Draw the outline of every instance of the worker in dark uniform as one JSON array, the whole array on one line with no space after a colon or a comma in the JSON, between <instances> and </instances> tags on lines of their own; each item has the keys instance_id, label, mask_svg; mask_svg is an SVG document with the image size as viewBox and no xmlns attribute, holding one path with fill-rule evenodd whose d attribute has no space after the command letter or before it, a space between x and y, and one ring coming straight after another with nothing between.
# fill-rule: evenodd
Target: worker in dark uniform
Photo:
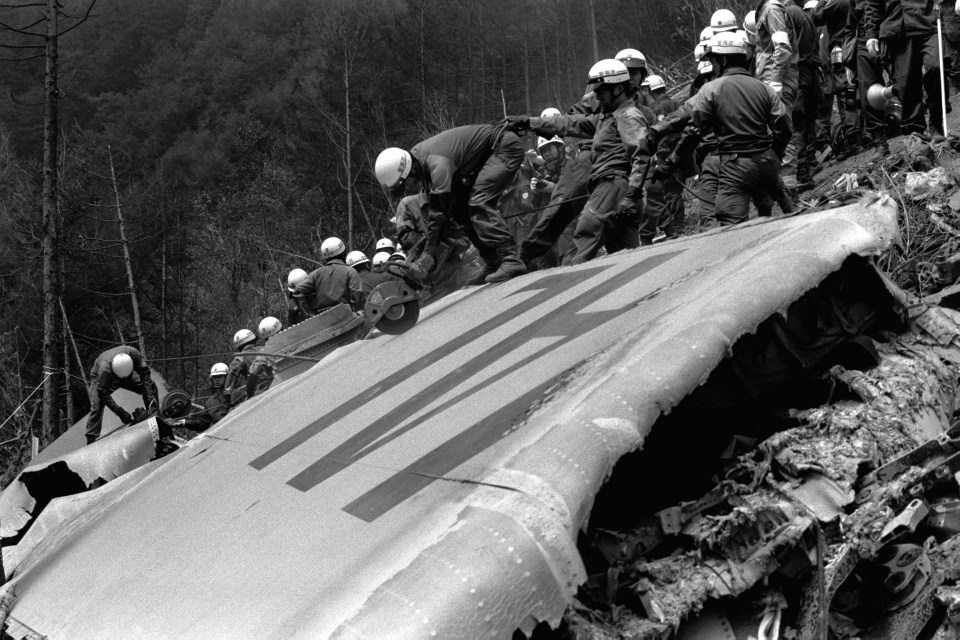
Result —
<instances>
[{"instance_id":1,"label":"worker in dark uniform","mask_svg":"<svg viewBox=\"0 0 960 640\"><path fill-rule=\"evenodd\" d=\"M518 130L530 129L543 137L560 136L592 137L591 166L588 200L578 220L574 236L575 254L570 264L579 264L593 259L602 246L610 253L639 246L639 231L643 167L634 162L638 141L646 137L648 122L634 101L635 86L631 82L627 67L617 59L601 60L591 68L588 76L603 113L584 115L580 114L544 118L524 116L508 117L508 125Z\"/></svg>"},{"instance_id":2,"label":"worker in dark uniform","mask_svg":"<svg viewBox=\"0 0 960 640\"><path fill-rule=\"evenodd\" d=\"M164 400L163 413L167 416L183 416L167 419L171 427L181 427L198 432L204 431L214 425L226 415L229 409L228 399L224 392L225 381L229 370L225 363L216 363L211 369L209 378L210 382L210 394L201 406L190 403L184 399L179 402L168 402L170 394Z\"/></svg>"},{"instance_id":3,"label":"worker in dark uniform","mask_svg":"<svg viewBox=\"0 0 960 640\"><path fill-rule=\"evenodd\" d=\"M321 246L321 260L325 263L321 267L309 274L305 280L296 288L294 296L309 315L313 316L340 304L349 304L354 311L363 309L363 295L360 280L356 272L345 265L346 248L341 239L335 237L331 237L324 240Z\"/></svg>"},{"instance_id":4,"label":"worker in dark uniform","mask_svg":"<svg viewBox=\"0 0 960 640\"><path fill-rule=\"evenodd\" d=\"M397 278L389 273L382 271L376 272L372 270L370 261L364 253L360 251L352 251L347 255L346 264L356 271L360 280L364 299L368 297L371 291L379 285L388 282L397 280Z\"/></svg>"},{"instance_id":5,"label":"worker in dark uniform","mask_svg":"<svg viewBox=\"0 0 960 640\"><path fill-rule=\"evenodd\" d=\"M929 112L929 134L937 141L943 141L943 128L940 83L940 66L934 2L930 0L867 0L864 8L868 54L875 58L886 58L889 62L890 75L902 106L901 132L926 134L925 107ZM947 84L947 99L949 99L949 84ZM881 41L885 49L881 53Z\"/></svg>"},{"instance_id":6,"label":"worker in dark uniform","mask_svg":"<svg viewBox=\"0 0 960 640\"><path fill-rule=\"evenodd\" d=\"M572 143L576 148L570 160L564 166L550 199L549 206L540 213L537 223L526 237L521 247L521 255L525 263L529 264L548 253L558 241L577 221L587 202L592 163L592 140L581 139ZM653 112L646 103L647 99L638 89L648 74L645 56L637 49L627 48L617 53L616 58L627 68L629 77L629 92L635 104L649 123L653 120ZM567 115L592 115L601 113L601 104L589 84L583 98L567 110ZM560 262L564 265L571 264L576 253L576 247L571 244L569 249L560 254ZM562 115L557 109L548 109L541 113L542 118Z\"/></svg>"},{"instance_id":7,"label":"worker in dark uniform","mask_svg":"<svg viewBox=\"0 0 960 640\"><path fill-rule=\"evenodd\" d=\"M224 392L229 408L236 406L244 401L247 397L247 384L249 379L250 369L256 349L256 335L248 329L240 329L235 333L232 343L234 352L239 352L231 361L228 370Z\"/></svg>"},{"instance_id":8,"label":"worker in dark uniform","mask_svg":"<svg viewBox=\"0 0 960 640\"><path fill-rule=\"evenodd\" d=\"M108 407L125 425L133 423L133 417L113 400L112 395L118 388L141 394L146 409L156 407L157 389L151 378L150 370L142 354L133 347L122 345L105 351L98 356L90 371L90 382L87 390L91 407L87 418L86 433L87 444L91 443L99 437L102 429L102 419L104 407ZM137 376L132 376L135 371Z\"/></svg>"},{"instance_id":9,"label":"worker in dark uniform","mask_svg":"<svg viewBox=\"0 0 960 640\"><path fill-rule=\"evenodd\" d=\"M756 47L754 60L756 77L775 90L783 103L787 113L788 120L792 131L792 114L798 91L799 77L799 52L796 32L782 0L761 0L755 13ZM784 168L793 167L796 163L796 156L792 155L784 159Z\"/></svg>"},{"instance_id":10,"label":"worker in dark uniform","mask_svg":"<svg viewBox=\"0 0 960 640\"><path fill-rule=\"evenodd\" d=\"M307 278L308 274L302 269L297 268L290 271L288 275L287 282L286 298L287 304L287 326L292 326L307 319L308 317L294 297L294 293L297 286Z\"/></svg>"},{"instance_id":11,"label":"worker in dark uniform","mask_svg":"<svg viewBox=\"0 0 960 640\"><path fill-rule=\"evenodd\" d=\"M818 107L817 136L820 147L825 148L832 143L832 117L834 100L836 102L839 119L838 126L842 132L844 147L860 147L859 104L856 100L856 46L854 36L850 29L852 5L852 0L807 0L814 5L810 10L811 19L821 32L820 60L824 76L824 98ZM835 158L842 149L833 149ZM849 110L848 105L855 107Z\"/></svg>"},{"instance_id":12,"label":"worker in dark uniform","mask_svg":"<svg viewBox=\"0 0 960 640\"><path fill-rule=\"evenodd\" d=\"M248 377L246 385L246 398L265 392L270 387L274 379L274 359L266 354L266 344L268 340L282 330L282 323L275 317L269 316L261 320L258 326L258 334L262 344L258 349L259 353L250 364Z\"/></svg>"},{"instance_id":13,"label":"worker in dark uniform","mask_svg":"<svg viewBox=\"0 0 960 640\"><path fill-rule=\"evenodd\" d=\"M798 80L797 95L791 115L793 130L791 144L797 157L796 174L797 187L801 190L813 187L812 177L816 168L816 111L823 94L820 85L820 54L818 33L812 19L795 0L783 0L796 37L795 45L797 50Z\"/></svg>"},{"instance_id":14,"label":"worker in dark uniform","mask_svg":"<svg viewBox=\"0 0 960 640\"><path fill-rule=\"evenodd\" d=\"M501 195L512 181L524 158L524 149L520 138L514 133L493 125L468 125L450 129L417 144L409 151L397 148L385 149L377 158L375 172L381 185L395 192L402 190L407 180L417 181L429 197L424 209L427 236L424 247L415 264L421 278L427 278L439 261L442 241L452 235L452 222L461 225L485 262L485 282L501 282L525 273L527 269L519 257L516 244L497 208Z\"/></svg>"},{"instance_id":15,"label":"worker in dark uniform","mask_svg":"<svg viewBox=\"0 0 960 640\"><path fill-rule=\"evenodd\" d=\"M686 179L696 174L693 155L688 155L671 175L654 180L648 178L646 189L647 202L641 217L640 236L641 244L648 245L652 243L658 228L669 238L674 237L682 232L685 215L685 204L683 198L683 189ZM659 75L651 75L646 79L654 104L653 108L657 121L663 120L681 106L667 94L666 85ZM664 135L659 145L657 152L658 159L664 161L679 140L680 132Z\"/></svg>"},{"instance_id":16,"label":"worker in dark uniform","mask_svg":"<svg viewBox=\"0 0 960 640\"><path fill-rule=\"evenodd\" d=\"M396 228L399 243L408 250L413 250L426 235L426 225L423 214L423 207L428 203L428 194L422 191L416 194L403 197L397 206L394 224ZM392 253L395 248L391 247L388 253ZM347 260L348 266L352 266ZM380 240L377 245L384 241ZM384 244L383 249L387 249Z\"/></svg>"},{"instance_id":17,"label":"worker in dark uniform","mask_svg":"<svg viewBox=\"0 0 960 640\"><path fill-rule=\"evenodd\" d=\"M648 136L640 145L638 155L650 157L655 152L660 138L669 133L684 130L683 135L667 162L658 165L656 173L670 172L681 157L693 152L703 132L714 130L717 136L717 154L719 161L718 191L715 203L715 214L720 224L734 224L747 220L751 196L755 193L763 194L774 200L782 201L778 179L780 167L779 159L790 137L790 120L784 105L773 88L750 75L748 69L747 44L742 34L729 32L719 34L710 40L705 57L711 61L720 77L708 83L680 109L652 127ZM766 198L756 201L759 215L770 215L771 202Z\"/></svg>"}]
</instances>

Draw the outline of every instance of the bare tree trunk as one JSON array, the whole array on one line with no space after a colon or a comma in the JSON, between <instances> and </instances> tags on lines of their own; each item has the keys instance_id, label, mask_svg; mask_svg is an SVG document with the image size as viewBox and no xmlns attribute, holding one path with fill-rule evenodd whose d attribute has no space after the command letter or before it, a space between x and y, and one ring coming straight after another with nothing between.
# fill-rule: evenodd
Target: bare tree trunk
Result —
<instances>
[{"instance_id":1,"label":"bare tree trunk","mask_svg":"<svg viewBox=\"0 0 960 640\"><path fill-rule=\"evenodd\" d=\"M165 189L163 178L163 168L161 163L159 179L161 192L161 203L162 229L161 252L161 332L163 360L163 378L168 381L168 360L169 354L167 318L167 231Z\"/></svg>"},{"instance_id":2,"label":"bare tree trunk","mask_svg":"<svg viewBox=\"0 0 960 640\"><path fill-rule=\"evenodd\" d=\"M58 344L59 332L59 319L58 306L60 289L59 272L57 214L58 182L58 110L57 103L59 90L57 82L58 60L57 21L57 0L47 0L45 56L43 154L42 209L43 219L42 232L44 311L43 366L44 370L41 444L45 445L57 438L60 409L59 388L60 384Z\"/></svg>"},{"instance_id":3,"label":"bare tree trunk","mask_svg":"<svg viewBox=\"0 0 960 640\"><path fill-rule=\"evenodd\" d=\"M530 88L529 61L529 46L528 33L526 23L524 23L523 34L524 66L525 113L529 114L532 113L531 105Z\"/></svg>"},{"instance_id":4,"label":"bare tree trunk","mask_svg":"<svg viewBox=\"0 0 960 640\"><path fill-rule=\"evenodd\" d=\"M425 48L425 12L426 0L421 0L420 7L420 53L421 91L422 111L426 113L427 107L427 78Z\"/></svg>"},{"instance_id":5,"label":"bare tree trunk","mask_svg":"<svg viewBox=\"0 0 960 640\"><path fill-rule=\"evenodd\" d=\"M60 307L62 312L64 327L72 345L76 359L78 363L78 368L80 373L80 377L83 381L85 388L88 384L88 381L74 336L71 330L65 308L61 299L60 301Z\"/></svg>"},{"instance_id":6,"label":"bare tree trunk","mask_svg":"<svg viewBox=\"0 0 960 640\"><path fill-rule=\"evenodd\" d=\"M593 60L599 60L599 50L596 23L595 6L594 4L595 0L588 0L588 7L590 20L590 24L593 52Z\"/></svg>"},{"instance_id":7,"label":"bare tree trunk","mask_svg":"<svg viewBox=\"0 0 960 640\"><path fill-rule=\"evenodd\" d=\"M485 59L484 34L483 17L482 13L483 9L482 3L478 3L477 7L478 15L478 27L477 32L480 36L479 45L480 71L479 80L480 84L479 89L479 97L480 109L479 120L485 120L485 101L486 97L485 90L485 85L486 79L485 74L486 70Z\"/></svg>"},{"instance_id":8,"label":"bare tree trunk","mask_svg":"<svg viewBox=\"0 0 960 640\"><path fill-rule=\"evenodd\" d=\"M115 195L121 245L123 252L134 319L135 328L138 339L139 350L143 356L147 357L146 346L140 316L139 306L135 288L135 284L132 267L132 263L125 231L125 226L123 218L111 150L108 144L108 153L111 179Z\"/></svg>"},{"instance_id":9,"label":"bare tree trunk","mask_svg":"<svg viewBox=\"0 0 960 640\"><path fill-rule=\"evenodd\" d=\"M76 409L71 388L71 360L69 352L68 337L65 326L62 335L64 384L65 388L66 414L66 418L68 427L77 421Z\"/></svg>"},{"instance_id":10,"label":"bare tree trunk","mask_svg":"<svg viewBox=\"0 0 960 640\"><path fill-rule=\"evenodd\" d=\"M348 230L347 247L352 250L354 246L353 194L353 182L351 148L350 89L350 77L352 57L349 50L351 43L344 41L344 66L343 70L345 102L345 161L347 188Z\"/></svg>"}]
</instances>

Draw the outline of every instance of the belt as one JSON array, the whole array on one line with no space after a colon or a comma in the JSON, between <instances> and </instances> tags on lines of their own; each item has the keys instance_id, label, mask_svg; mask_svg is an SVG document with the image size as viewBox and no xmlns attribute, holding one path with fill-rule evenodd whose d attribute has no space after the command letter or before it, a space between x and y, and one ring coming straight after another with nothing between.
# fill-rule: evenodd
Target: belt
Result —
<instances>
[{"instance_id":1,"label":"belt","mask_svg":"<svg viewBox=\"0 0 960 640\"><path fill-rule=\"evenodd\" d=\"M617 179L626 179L628 175L624 172L612 172L596 177L591 177L588 182L588 190L593 190L598 184Z\"/></svg>"},{"instance_id":2,"label":"belt","mask_svg":"<svg viewBox=\"0 0 960 640\"><path fill-rule=\"evenodd\" d=\"M726 151L715 153L722 160L729 160L741 157L753 159L766 153L772 149L769 148L758 151L742 152L734 152Z\"/></svg>"}]
</instances>

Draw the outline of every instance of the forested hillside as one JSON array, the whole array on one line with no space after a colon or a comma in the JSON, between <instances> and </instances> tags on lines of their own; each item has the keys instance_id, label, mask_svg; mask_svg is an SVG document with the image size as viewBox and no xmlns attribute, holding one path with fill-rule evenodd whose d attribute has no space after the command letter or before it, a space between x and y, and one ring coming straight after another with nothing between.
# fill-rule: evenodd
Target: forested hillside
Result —
<instances>
[{"instance_id":1,"label":"forested hillside","mask_svg":"<svg viewBox=\"0 0 960 640\"><path fill-rule=\"evenodd\" d=\"M223 357L194 355L228 352L233 331L283 310L281 278L294 266L310 269L322 238L336 233L354 248L369 250L375 237L390 233L391 206L373 178L372 161L383 147L409 145L450 125L498 121L504 113L538 112L546 106L566 107L580 96L589 65L626 47L637 47L673 81L682 81L692 69L690 51L715 6L703 0L372 0L98 0L85 21L79 21L91 3L68 0L62 7L62 25L78 24L59 37L58 206L62 312L76 345L64 330L56 375L74 391L56 427L43 432L49 439L87 408L81 375L100 351L121 341L138 343L117 214L123 215L148 359L175 386L202 393L208 368ZM44 57L24 30L43 28L45 5L23 1L0 7L3 73L0 77L0 306L0 441L19 456L31 427L39 434L35 395L27 397L41 381L43 321L41 179Z\"/></svg>"}]
</instances>

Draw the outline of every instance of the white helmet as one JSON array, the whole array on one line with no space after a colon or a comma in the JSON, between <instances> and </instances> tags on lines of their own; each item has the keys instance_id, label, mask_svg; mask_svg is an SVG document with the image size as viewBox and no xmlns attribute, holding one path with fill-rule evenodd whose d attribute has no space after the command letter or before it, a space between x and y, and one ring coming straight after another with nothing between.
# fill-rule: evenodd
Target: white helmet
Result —
<instances>
[{"instance_id":1,"label":"white helmet","mask_svg":"<svg viewBox=\"0 0 960 640\"><path fill-rule=\"evenodd\" d=\"M275 317L269 316L262 319L258 327L258 332L261 339L266 339L278 333L282 328L282 323Z\"/></svg>"},{"instance_id":2,"label":"white helmet","mask_svg":"<svg viewBox=\"0 0 960 640\"><path fill-rule=\"evenodd\" d=\"M322 241L320 253L322 260L327 260L338 256L342 254L347 250L342 240L336 237L330 237Z\"/></svg>"},{"instance_id":3,"label":"white helmet","mask_svg":"<svg viewBox=\"0 0 960 640\"><path fill-rule=\"evenodd\" d=\"M561 147L564 144L563 139L558 136L554 136L553 138L547 139L543 137L538 137L538 141L537 148L539 150L546 146L550 144L559 144Z\"/></svg>"},{"instance_id":4,"label":"white helmet","mask_svg":"<svg viewBox=\"0 0 960 640\"><path fill-rule=\"evenodd\" d=\"M757 36L756 11L752 10L747 13L744 19L743 27L745 31L752 36Z\"/></svg>"},{"instance_id":5,"label":"white helmet","mask_svg":"<svg viewBox=\"0 0 960 640\"><path fill-rule=\"evenodd\" d=\"M553 107L548 107L550 108L546 108L541 112L540 117L544 118L549 117L553 117L560 116L561 112L557 109Z\"/></svg>"},{"instance_id":6,"label":"white helmet","mask_svg":"<svg viewBox=\"0 0 960 640\"><path fill-rule=\"evenodd\" d=\"M390 254L383 252L377 252L372 261L372 266L379 266L387 262L390 258Z\"/></svg>"},{"instance_id":7,"label":"white helmet","mask_svg":"<svg viewBox=\"0 0 960 640\"><path fill-rule=\"evenodd\" d=\"M644 55L636 49L624 49L617 53L615 57L617 61L622 62L627 69L637 68L642 68L646 69L646 59Z\"/></svg>"},{"instance_id":8,"label":"white helmet","mask_svg":"<svg viewBox=\"0 0 960 640\"><path fill-rule=\"evenodd\" d=\"M379 155L375 163L375 173L377 178L381 185L388 189L394 187L402 180L406 179L410 173L412 165L412 158L409 152L399 148L393 147L384 150Z\"/></svg>"},{"instance_id":9,"label":"white helmet","mask_svg":"<svg viewBox=\"0 0 960 640\"><path fill-rule=\"evenodd\" d=\"M256 341L256 337L254 333L248 329L241 329L234 334L233 341L233 348L237 350L248 344L252 343Z\"/></svg>"},{"instance_id":10,"label":"white helmet","mask_svg":"<svg viewBox=\"0 0 960 640\"><path fill-rule=\"evenodd\" d=\"M654 91L665 88L665 82L660 76L656 75L650 75L645 80L649 85L650 90Z\"/></svg>"},{"instance_id":11,"label":"white helmet","mask_svg":"<svg viewBox=\"0 0 960 640\"><path fill-rule=\"evenodd\" d=\"M370 262L366 254L361 251L356 251L356 250L349 253L346 258L346 265L350 267L355 267L361 264Z\"/></svg>"},{"instance_id":12,"label":"white helmet","mask_svg":"<svg viewBox=\"0 0 960 640\"><path fill-rule=\"evenodd\" d=\"M726 55L747 55L747 43L743 36L734 31L726 31L717 34L707 43L706 52L710 54L725 56Z\"/></svg>"},{"instance_id":13,"label":"white helmet","mask_svg":"<svg viewBox=\"0 0 960 640\"><path fill-rule=\"evenodd\" d=\"M133 373L133 360L127 353L119 353L112 358L111 365L113 373L120 378L127 378Z\"/></svg>"},{"instance_id":14,"label":"white helmet","mask_svg":"<svg viewBox=\"0 0 960 640\"><path fill-rule=\"evenodd\" d=\"M406 254L399 248L389 256L388 260L395 261L406 261Z\"/></svg>"},{"instance_id":15,"label":"white helmet","mask_svg":"<svg viewBox=\"0 0 960 640\"><path fill-rule=\"evenodd\" d=\"M713 30L715 34L736 29L738 25L736 17L734 13L727 9L718 9L712 16L710 22L710 26Z\"/></svg>"},{"instance_id":16,"label":"white helmet","mask_svg":"<svg viewBox=\"0 0 960 640\"><path fill-rule=\"evenodd\" d=\"M713 67L712 63L706 60L698 62L698 73L702 75L704 74L708 74L713 72Z\"/></svg>"},{"instance_id":17,"label":"white helmet","mask_svg":"<svg viewBox=\"0 0 960 640\"><path fill-rule=\"evenodd\" d=\"M628 69L623 62L613 59L606 59L598 62L592 66L588 74L588 83L591 84L601 83L612 84L627 82L630 78Z\"/></svg>"},{"instance_id":18,"label":"white helmet","mask_svg":"<svg viewBox=\"0 0 960 640\"><path fill-rule=\"evenodd\" d=\"M289 272L287 282L288 290L292 292L295 290L298 285L306 279L308 275L306 271L299 268L295 268Z\"/></svg>"},{"instance_id":19,"label":"white helmet","mask_svg":"<svg viewBox=\"0 0 960 640\"><path fill-rule=\"evenodd\" d=\"M807 0L803 6L804 11L805 10L812 10L817 8L818 4L818 0Z\"/></svg>"},{"instance_id":20,"label":"white helmet","mask_svg":"<svg viewBox=\"0 0 960 640\"><path fill-rule=\"evenodd\" d=\"M706 44L705 42L700 42L695 46L694 53L694 59L699 62L703 56L705 52L705 48Z\"/></svg>"},{"instance_id":21,"label":"white helmet","mask_svg":"<svg viewBox=\"0 0 960 640\"><path fill-rule=\"evenodd\" d=\"M699 42L703 42L710 39L714 35L714 31L712 27L708 26L701 31L699 38Z\"/></svg>"},{"instance_id":22,"label":"white helmet","mask_svg":"<svg viewBox=\"0 0 960 640\"><path fill-rule=\"evenodd\" d=\"M386 251L393 252L396 248L394 244L390 239L386 238L382 238L376 242L375 249L377 252L382 251Z\"/></svg>"},{"instance_id":23,"label":"white helmet","mask_svg":"<svg viewBox=\"0 0 960 640\"><path fill-rule=\"evenodd\" d=\"M215 363L211 368L210 373L210 377L222 376L226 376L229 371L228 365L224 363Z\"/></svg>"}]
</instances>

